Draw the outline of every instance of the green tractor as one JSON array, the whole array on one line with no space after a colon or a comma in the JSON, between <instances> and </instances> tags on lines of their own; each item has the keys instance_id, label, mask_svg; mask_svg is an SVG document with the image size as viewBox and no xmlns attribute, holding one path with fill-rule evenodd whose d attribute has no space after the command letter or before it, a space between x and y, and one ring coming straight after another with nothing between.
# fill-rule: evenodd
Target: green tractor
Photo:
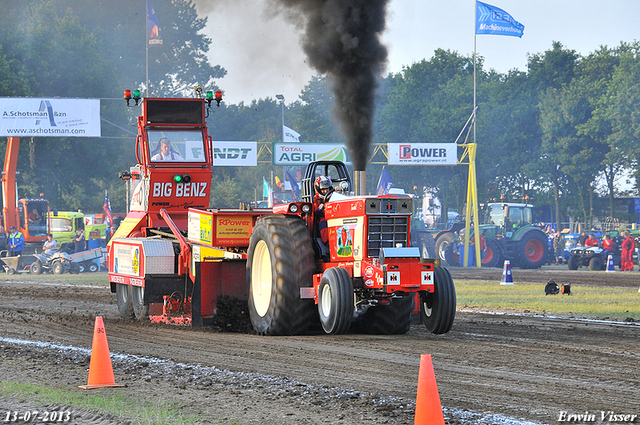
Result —
<instances>
[{"instance_id":1,"label":"green tractor","mask_svg":"<svg viewBox=\"0 0 640 425\"><path fill-rule=\"evenodd\" d=\"M502 267L504 260L510 260L512 267L519 267L525 269L532 269L539 268L548 261L549 249L548 237L541 227L537 226L533 223L533 206L529 204L515 203L489 203L483 209L483 224L480 225L481 264L486 267ZM438 237L451 243L440 243L436 238L436 246L443 246L442 252L438 254L451 266L461 265L460 254L464 240L464 228L458 231L446 232ZM473 232L469 238L475 240Z\"/></svg>"}]
</instances>

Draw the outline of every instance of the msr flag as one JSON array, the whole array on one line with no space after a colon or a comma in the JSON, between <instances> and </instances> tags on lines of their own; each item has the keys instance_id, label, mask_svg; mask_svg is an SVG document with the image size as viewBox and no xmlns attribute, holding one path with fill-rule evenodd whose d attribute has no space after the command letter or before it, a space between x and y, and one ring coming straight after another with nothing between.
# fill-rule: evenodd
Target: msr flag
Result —
<instances>
[{"instance_id":1,"label":"msr flag","mask_svg":"<svg viewBox=\"0 0 640 425\"><path fill-rule=\"evenodd\" d=\"M524 30L524 25L518 22L509 14L500 8L478 1L476 3L476 34L483 34L500 35L522 37Z\"/></svg>"},{"instance_id":2,"label":"msr flag","mask_svg":"<svg viewBox=\"0 0 640 425\"><path fill-rule=\"evenodd\" d=\"M149 45L160 45L164 43L161 37L159 22L154 9L150 1L147 0L147 39Z\"/></svg>"}]
</instances>

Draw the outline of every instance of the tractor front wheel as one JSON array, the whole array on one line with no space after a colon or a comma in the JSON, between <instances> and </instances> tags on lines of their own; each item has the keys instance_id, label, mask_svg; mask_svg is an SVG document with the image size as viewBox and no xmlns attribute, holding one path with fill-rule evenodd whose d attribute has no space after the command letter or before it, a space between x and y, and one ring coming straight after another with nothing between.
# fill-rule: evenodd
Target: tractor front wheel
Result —
<instances>
[{"instance_id":1,"label":"tractor front wheel","mask_svg":"<svg viewBox=\"0 0 640 425\"><path fill-rule=\"evenodd\" d=\"M428 331L434 334L443 334L449 332L455 319L456 307L456 294L454 282L449 271L445 268L436 266L434 270L434 293L422 292L420 298L421 302L420 309L420 314L422 322L426 327Z\"/></svg>"},{"instance_id":2,"label":"tractor front wheel","mask_svg":"<svg viewBox=\"0 0 640 425\"><path fill-rule=\"evenodd\" d=\"M304 333L312 322L315 311L313 299L300 299L300 287L312 287L312 275L314 268L314 253L310 233L303 220L298 217L290 217L274 214L261 217L255 225L249 244L246 275L249 294L249 313L252 324L257 333L265 335L287 335Z\"/></svg>"},{"instance_id":3,"label":"tractor front wheel","mask_svg":"<svg viewBox=\"0 0 640 425\"><path fill-rule=\"evenodd\" d=\"M498 267L502 266L502 256L500 247L498 243L493 239L486 239L486 246L484 252L484 258L482 258L482 267Z\"/></svg>"},{"instance_id":4,"label":"tractor front wheel","mask_svg":"<svg viewBox=\"0 0 640 425\"><path fill-rule=\"evenodd\" d=\"M324 271L318 290L318 310L321 324L324 330L328 334L341 334L346 332L349 328L353 319L355 307L354 302L353 287L349 273L344 268L334 267Z\"/></svg>"}]
</instances>

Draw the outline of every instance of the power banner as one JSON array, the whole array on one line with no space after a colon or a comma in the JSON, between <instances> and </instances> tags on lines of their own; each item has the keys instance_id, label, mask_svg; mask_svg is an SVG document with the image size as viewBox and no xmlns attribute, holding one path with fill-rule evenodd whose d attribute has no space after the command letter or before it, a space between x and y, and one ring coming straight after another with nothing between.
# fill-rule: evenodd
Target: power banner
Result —
<instances>
[{"instance_id":1,"label":"power banner","mask_svg":"<svg viewBox=\"0 0 640 425\"><path fill-rule=\"evenodd\" d=\"M388 165L457 165L457 143L388 143Z\"/></svg>"},{"instance_id":2,"label":"power banner","mask_svg":"<svg viewBox=\"0 0 640 425\"><path fill-rule=\"evenodd\" d=\"M213 166L257 166L257 142L243 141L213 141Z\"/></svg>"},{"instance_id":3,"label":"power banner","mask_svg":"<svg viewBox=\"0 0 640 425\"><path fill-rule=\"evenodd\" d=\"M288 143L274 143L273 148L273 165L292 166L306 165L313 161L326 160L335 160L350 163L347 150L344 144L311 143L298 143L294 144Z\"/></svg>"},{"instance_id":4,"label":"power banner","mask_svg":"<svg viewBox=\"0 0 640 425\"><path fill-rule=\"evenodd\" d=\"M62 99L16 98L0 98L0 137L101 137L100 112L100 101L96 99Z\"/></svg>"}]
</instances>

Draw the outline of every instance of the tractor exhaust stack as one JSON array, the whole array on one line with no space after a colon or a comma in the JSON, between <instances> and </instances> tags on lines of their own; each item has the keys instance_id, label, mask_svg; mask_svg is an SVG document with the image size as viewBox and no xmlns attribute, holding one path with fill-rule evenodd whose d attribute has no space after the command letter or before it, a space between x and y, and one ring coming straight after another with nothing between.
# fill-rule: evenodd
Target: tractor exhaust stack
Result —
<instances>
[{"instance_id":1,"label":"tractor exhaust stack","mask_svg":"<svg viewBox=\"0 0 640 425\"><path fill-rule=\"evenodd\" d=\"M354 170L354 190L356 196L362 196L366 195L366 185L365 170Z\"/></svg>"}]
</instances>

